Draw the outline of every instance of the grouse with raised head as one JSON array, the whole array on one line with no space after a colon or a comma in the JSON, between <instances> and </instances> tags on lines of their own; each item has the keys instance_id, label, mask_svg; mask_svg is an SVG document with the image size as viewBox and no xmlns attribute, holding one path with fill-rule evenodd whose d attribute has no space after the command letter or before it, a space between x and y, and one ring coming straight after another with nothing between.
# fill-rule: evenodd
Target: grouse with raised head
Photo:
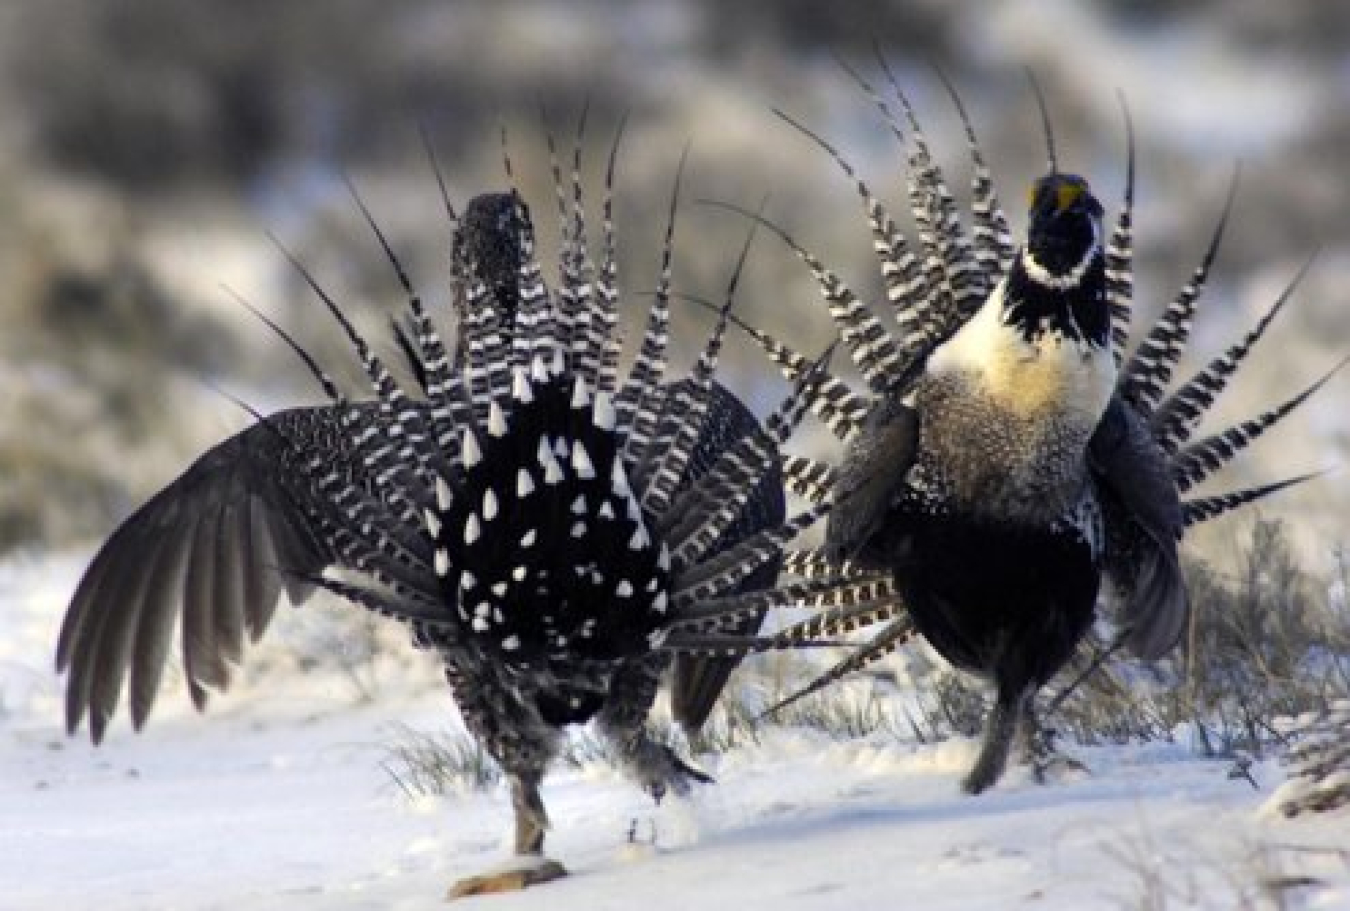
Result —
<instances>
[{"instance_id":1,"label":"grouse with raised head","mask_svg":"<svg viewBox=\"0 0 1350 911\"><path fill-rule=\"evenodd\" d=\"M1103 210L1084 179L1061 172L1055 164L1032 186L1026 238L1015 247L971 123L954 91L973 163L972 214L969 235L908 99L896 88L911 134L907 173L910 207L919 232L917 248L836 149L801 127L852 178L863 201L899 333L894 333L830 270L790 236L782 235L809 266L868 390L858 393L837 377L823 376L816 409L848 448L838 472L815 468L822 495L833 499L825 549L811 560L887 571L908 609L800 693L813 692L906 642L917 629L948 662L991 680L995 693L981 751L963 786L978 793L998 781L1019 731L1033 759L1047 758L1035 721L1036 693L1067 663L1093 624L1100 594L1116 603L1117 639L1145 659L1159 659L1177 644L1189 610L1176 549L1185 528L1303 480L1307 476L1184 502L1182 496L1313 393L1326 377L1280 405L1211 437L1189 442L1197 423L1292 291L1293 284L1252 332L1163 400L1163 393L1179 358L1227 216L1226 209L1203 262L1127 363L1123 360L1132 303L1133 144L1131 140L1125 204L1108 239L1102 224ZM789 376L800 375L807 361L765 332L751 332ZM902 127L886 102L864 82L899 138ZM811 469L789 462L789 482Z\"/></svg>"}]
</instances>

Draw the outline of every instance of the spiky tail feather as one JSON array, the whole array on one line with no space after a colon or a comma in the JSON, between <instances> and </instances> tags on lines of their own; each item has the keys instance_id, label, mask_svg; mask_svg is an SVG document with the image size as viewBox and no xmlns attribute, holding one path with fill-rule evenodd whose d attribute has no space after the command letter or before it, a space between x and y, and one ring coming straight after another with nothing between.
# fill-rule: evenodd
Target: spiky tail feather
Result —
<instances>
[{"instance_id":1,"label":"spiky tail feather","mask_svg":"<svg viewBox=\"0 0 1350 911\"><path fill-rule=\"evenodd\" d=\"M450 414L474 416L443 463L413 479L402 469L411 437L425 438L424 418L331 300L311 281L317 294L342 325L365 366L383 416L396 422L403 449L373 449L367 459L382 479L373 492L340 491L363 523L378 525L383 498L398 490L407 504L399 518L403 531L414 525L423 533L411 568L425 572L428 561L438 582L423 591L447 596L458 606L439 621L414 608L407 618L424 627L443 627L465 641L492 628L500 651L528 653L526 630L511 622L501 594L478 601L476 592L503 586L472 557L510 508L501 501L552 486L596 486L598 500L576 496L570 546L583 548L599 501L610 505L605 520L626 530L628 551L649 554L648 610L648 645L656 631L669 627L673 634L657 637L668 650L724 649L731 644L673 635L685 619L699 629L716 629L755 612L792 601L796 590L763 590L736 604L735 590L761 566L777 559L783 543L824 514L832 477L818 465L811 478L818 505L716 552L709 550L745 505L746 492L778 462L775 453L808 406L820 407L819 364L803 372L781 415L745 438L741 457L733 444L697 485L677 493L706 405L726 313L714 329L693 381L673 397L659 382L663 367L669 293L659 293L637 363L613 403L590 383L612 346L613 320L567 321L543 284L524 205L514 196L521 233L516 278L519 301L515 314L487 315L465 329L468 382L426 372L435 424ZM484 451L500 448L538 420L530 406L570 385L571 411L589 416L579 431L531 436L505 464L535 460L517 470L516 486L473 479L487 465L500 468ZM573 166L573 205L566 226L560 272L572 291L563 302L581 308L586 275L594 274L581 235L585 228ZM643 438L656 439L646 406L655 397L675 422L669 445L648 470ZM434 365L445 348L405 282L418 333L415 344L420 361ZM390 584L390 574L377 566L372 589L345 582L335 587L368 605L397 614L397 601L378 592ZM463 266L467 312L485 303L494 283L470 252ZM816 584L815 603L836 605L854 597L855 581L846 575L830 585ZM694 514L690 504L706 502L710 493L727 494L721 509L702 521L673 523L662 517ZM634 599L634 579L606 580L619 598ZM669 240L663 250L662 287L668 284ZM475 251L475 242L456 239L451 249ZM594 451L632 454L630 459L612 461ZM599 618L585 615L573 627L578 632ZM746 649L769 647L748 637ZM432 437L455 438L443 426ZM435 553L426 559L428 537ZM560 644L567 636L549 630ZM409 598L410 608L426 599Z\"/></svg>"},{"instance_id":2,"label":"spiky tail feather","mask_svg":"<svg viewBox=\"0 0 1350 911\"><path fill-rule=\"evenodd\" d=\"M1248 505L1287 489L1307 482L1323 475L1326 472L1312 472L1281 480L1215 495L1197 498L1183 502L1183 521L1187 528L1212 520L1231 511Z\"/></svg>"},{"instance_id":3,"label":"spiky tail feather","mask_svg":"<svg viewBox=\"0 0 1350 911\"><path fill-rule=\"evenodd\" d=\"M1197 303L1205 287L1228 223L1237 189L1238 175L1235 171L1220 215L1201 263L1195 269L1190 279L1159 317L1121 372L1118 384L1119 394L1144 417L1152 414L1170 381L1188 342Z\"/></svg>"},{"instance_id":4,"label":"spiky tail feather","mask_svg":"<svg viewBox=\"0 0 1350 911\"><path fill-rule=\"evenodd\" d=\"M869 640L809 683L766 709L759 717L763 718L776 714L791 705L828 687L892 653L911 640L916 633L912 621L906 614L892 620Z\"/></svg>"},{"instance_id":5,"label":"spiky tail feather","mask_svg":"<svg viewBox=\"0 0 1350 911\"><path fill-rule=\"evenodd\" d=\"M671 240L678 192L673 196L660 285L632 371L619 378L617 300L610 207L614 151L606 184L604 244L598 266L587 249L575 155L565 213L560 292L550 290L537 260L529 211L515 192L477 197L458 215L436 170L451 230L449 257L453 305L460 318L455 339L443 340L384 234L360 197L352 193L407 299L394 334L415 382L405 389L337 302L302 264L285 253L346 337L367 378L369 402L354 402L291 337L281 334L311 369L332 403L293 419L267 418L242 436L267 464L245 464L282 491L262 488L256 505L213 460L235 458L236 442L203 458L204 481L192 473L131 519L105 557L96 559L64 623L57 664L70 672L67 715L73 728L88 713L95 738L101 737L129 672L137 725L147 716L167 655L170 629L181 612L190 691L199 706L242 657L244 637L262 633L281 588L301 592L320 586L365 608L412 623L419 642L445 648L507 676L598 693L619 661L648 661L657 653L732 659L748 652L812 645L804 637L754 636L759 613L787 604L838 605L863 595L847 571L800 590L773 586L783 546L827 511L829 475L812 474L819 502L794 517L782 513L779 450L808 407L821 408L822 369L807 361L783 406L761 427L716 381L716 355L726 320L720 320L692 379L666 381ZM205 506L213 521L191 523L173 544L155 537L190 509ZM731 402L743 413L705 441L703 419L724 416ZM124 572L130 550L140 562L135 584L102 584Z\"/></svg>"},{"instance_id":6,"label":"spiky tail feather","mask_svg":"<svg viewBox=\"0 0 1350 911\"><path fill-rule=\"evenodd\" d=\"M817 279L826 306L872 388L903 395L907 377L879 376L862 340L882 351L903 352L921 366L928 352L914 349L914 340L943 340L962 323L966 299L978 302L970 289L993 286L1011 253L1001 243L1007 220L997 208L969 118L953 92L975 164L974 249L967 243L945 185L907 98L896 89L914 135L915 149L907 157L906 178L913 215L925 257L918 273L904 271L906 244L887 211L834 146L792 120L788 122L811 138L852 179L863 205L890 299L905 301L913 288L927 288L928 297L896 315L902 335L871 338L860 333L865 307L821 261L784 232L778 232ZM1167 398L1162 397L1186 345L1198 298L1202 294L1230 214L1237 181L1236 174L1202 262L1122 370L1117 394L1146 421L1165 458L1163 469L1182 492L1230 460L1256 437L1280 421L1327 381L1325 376L1297 396L1234 427L1187 446L1195 426L1298 286L1308 267L1307 263L1251 332ZM1108 244L1108 303L1111 311L1113 355L1122 364L1132 307L1134 148L1132 125L1123 104L1128 142L1125 201ZM1309 479L1308 475L1183 503L1180 528L1196 524ZM876 403L849 391L846 384L829 377L835 385L823 417L839 439L848 439ZM884 633L805 690L812 692L885 652L892 640ZM749 333L789 377L800 371L805 359L768 334L750 326ZM825 474L804 459L788 463L787 482L794 491L816 502L823 495L814 479ZM790 552L784 568L806 575L827 576L836 568L826 553ZM854 74L900 139L899 121L871 85ZM801 628L825 630L818 617ZM1176 572L1154 574L1164 582Z\"/></svg>"}]
</instances>

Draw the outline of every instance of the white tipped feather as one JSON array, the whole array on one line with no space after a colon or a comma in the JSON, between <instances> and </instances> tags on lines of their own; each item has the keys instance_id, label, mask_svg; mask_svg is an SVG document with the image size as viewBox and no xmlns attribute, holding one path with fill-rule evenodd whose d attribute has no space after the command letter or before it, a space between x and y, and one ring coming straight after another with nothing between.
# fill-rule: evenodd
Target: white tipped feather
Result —
<instances>
[{"instance_id":1,"label":"white tipped feather","mask_svg":"<svg viewBox=\"0 0 1350 911\"><path fill-rule=\"evenodd\" d=\"M471 429L464 428L460 457L465 468L472 468L481 463L483 457L481 449L475 434Z\"/></svg>"},{"instance_id":2,"label":"white tipped feather","mask_svg":"<svg viewBox=\"0 0 1350 911\"><path fill-rule=\"evenodd\" d=\"M596 427L606 431L614 431L617 420L617 416L612 397L608 392L601 390L595 394L592 415L592 420Z\"/></svg>"},{"instance_id":3,"label":"white tipped feather","mask_svg":"<svg viewBox=\"0 0 1350 911\"><path fill-rule=\"evenodd\" d=\"M508 426L505 414L499 404L494 400L489 404L488 425L488 429L489 435L499 439L508 433Z\"/></svg>"}]
</instances>

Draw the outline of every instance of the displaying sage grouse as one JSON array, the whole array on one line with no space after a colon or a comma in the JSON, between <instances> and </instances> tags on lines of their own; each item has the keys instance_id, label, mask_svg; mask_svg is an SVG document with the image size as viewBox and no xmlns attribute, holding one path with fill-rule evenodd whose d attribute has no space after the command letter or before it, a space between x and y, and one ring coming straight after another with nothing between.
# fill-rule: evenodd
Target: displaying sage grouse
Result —
<instances>
[{"instance_id":1,"label":"displaying sage grouse","mask_svg":"<svg viewBox=\"0 0 1350 911\"><path fill-rule=\"evenodd\" d=\"M645 724L661 674L673 655L686 657L674 700L692 726L705 716L736 655L786 644L788 637L754 638L763 611L809 594L824 600L839 578L774 588L783 545L827 510L821 505L786 518L778 449L806 411L815 379L808 373L763 425L714 376L732 294L689 377L666 384L673 198L658 286L632 368L620 375L619 299L608 179L600 255L589 252L579 179L573 172L571 194L558 178L562 238L557 288L547 286L536 258L529 212L515 192L478 196L459 219L446 202L453 229L450 270L459 324L454 344L447 347L372 218L366 215L409 297L399 338L418 385L406 391L314 278L299 270L351 340L376 397L351 401L289 336L332 400L330 405L277 412L215 447L123 523L98 552L79 584L61 627L56 666L67 673L66 716L73 732L87 716L93 741L101 740L127 683L133 724L140 728L152 707L177 627L186 682L198 707L227 684L247 638L259 638L284 590L297 603L317 587L412 625L417 644L438 650L464 722L510 780L519 863L457 884L458 893L519 887L563 874L561 866L542 857L547 820L538 787L568 725L592 721L639 782L656 796L708 778L649 737Z\"/></svg>"},{"instance_id":2,"label":"displaying sage grouse","mask_svg":"<svg viewBox=\"0 0 1350 911\"><path fill-rule=\"evenodd\" d=\"M1093 623L1099 595L1113 602L1119 641L1144 659L1160 658L1176 645L1188 617L1187 593L1178 563L1177 547L1185 528L1297 482L1298 478L1223 495L1184 500L1183 496L1311 394L1322 381L1275 408L1212 436L1192 440L1196 424L1288 298L1287 291L1253 330L1169 395L1164 394L1187 340L1194 311L1223 228L1222 219L1200 267L1126 362L1124 352L1132 301L1131 265L1132 141L1125 203L1108 238L1101 205L1084 179L1059 171L1051 145L1050 172L1032 184L1026 237L1015 247L973 130L953 91L974 166L969 234L909 101L896 88L910 132L906 182L918 240L907 236L834 148L808 133L857 182L898 331L892 331L813 255L785 236L814 273L843 340L868 388L858 393L833 376L822 380L821 414L848 448L838 475L817 467L816 478L835 500L826 535L828 556L889 573L908 610L805 691L813 691L904 642L916 628L952 665L990 679L995 693L981 751L963 786L975 794L999 780L1019 729L1033 758L1044 758L1034 712L1036 694L1069 660ZM806 361L765 332L751 331L790 376L803 370ZM867 87L899 138L902 126L880 95Z\"/></svg>"}]
</instances>

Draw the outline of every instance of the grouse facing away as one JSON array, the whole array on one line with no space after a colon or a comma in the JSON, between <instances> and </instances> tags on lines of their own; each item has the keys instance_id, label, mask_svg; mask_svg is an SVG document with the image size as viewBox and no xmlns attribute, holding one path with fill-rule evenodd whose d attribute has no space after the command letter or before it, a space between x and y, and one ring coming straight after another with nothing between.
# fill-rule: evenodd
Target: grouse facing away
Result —
<instances>
[{"instance_id":1,"label":"grouse facing away","mask_svg":"<svg viewBox=\"0 0 1350 911\"><path fill-rule=\"evenodd\" d=\"M807 410L815 385L810 371L763 425L713 377L731 298L689 377L665 383L673 199L659 285L632 368L619 375L618 300L608 182L599 263L588 252L579 181L573 173L574 205L558 189L563 231L557 289L547 286L534 255L530 214L515 192L477 196L453 223L451 276L459 322L455 344L446 346L373 220L368 218L409 296L400 340L421 388L404 390L319 284L300 270L348 336L376 393L373 401L350 401L288 336L333 400L328 406L282 411L216 446L118 528L94 558L73 596L60 635L56 665L68 673L66 711L72 732L87 715L94 742L101 740L127 680L133 725L146 721L178 627L188 687L199 709L212 689L224 689L248 639L262 635L283 589L297 603L317 587L411 624L417 644L438 650L457 705L470 731L505 771L514 801L516 863L502 872L459 882L458 894L520 887L562 875L563 867L542 857L547 820L538 787L567 725L593 721L640 784L656 796L708 778L649 737L644 723L670 656L684 656L686 719L706 713L737 655L790 643L791 630L767 639L752 634L765 610L807 598L820 606L857 592L843 573L774 588L783 545L829 509L822 504L786 518L778 449Z\"/></svg>"},{"instance_id":2,"label":"grouse facing away","mask_svg":"<svg viewBox=\"0 0 1350 911\"><path fill-rule=\"evenodd\" d=\"M1032 759L1047 758L1035 724L1035 695L1068 661L1093 624L1100 594L1114 603L1120 642L1145 659L1160 658L1176 645L1189 612L1177 551L1184 528L1276 491L1303 478L1183 502L1182 496L1310 395L1324 380L1277 407L1208 438L1189 440L1198 421L1290 294L1286 292L1254 330L1165 399L1163 394L1180 355L1223 228L1222 220L1202 264L1126 363L1123 353L1132 301L1131 263L1132 143L1125 204L1108 240L1101 206L1085 180L1052 168L1032 186L1026 237L1015 248L971 124L953 91L974 164L972 230L969 236L908 99L897 89L911 134L907 178L918 240L916 248L835 148L807 132L857 182L900 333L891 332L836 276L789 236L783 236L812 269L843 339L869 388L858 393L833 376L824 378L817 410L848 447L839 472L816 469L835 504L827 530L826 556L888 573L908 610L803 692L813 691L893 649L918 631L953 665L991 680L995 694L980 753L963 786L976 794L998 781L1019 731ZM804 360L761 330L751 332L790 376L801 372ZM871 92L899 138L901 125L875 91Z\"/></svg>"}]
</instances>

